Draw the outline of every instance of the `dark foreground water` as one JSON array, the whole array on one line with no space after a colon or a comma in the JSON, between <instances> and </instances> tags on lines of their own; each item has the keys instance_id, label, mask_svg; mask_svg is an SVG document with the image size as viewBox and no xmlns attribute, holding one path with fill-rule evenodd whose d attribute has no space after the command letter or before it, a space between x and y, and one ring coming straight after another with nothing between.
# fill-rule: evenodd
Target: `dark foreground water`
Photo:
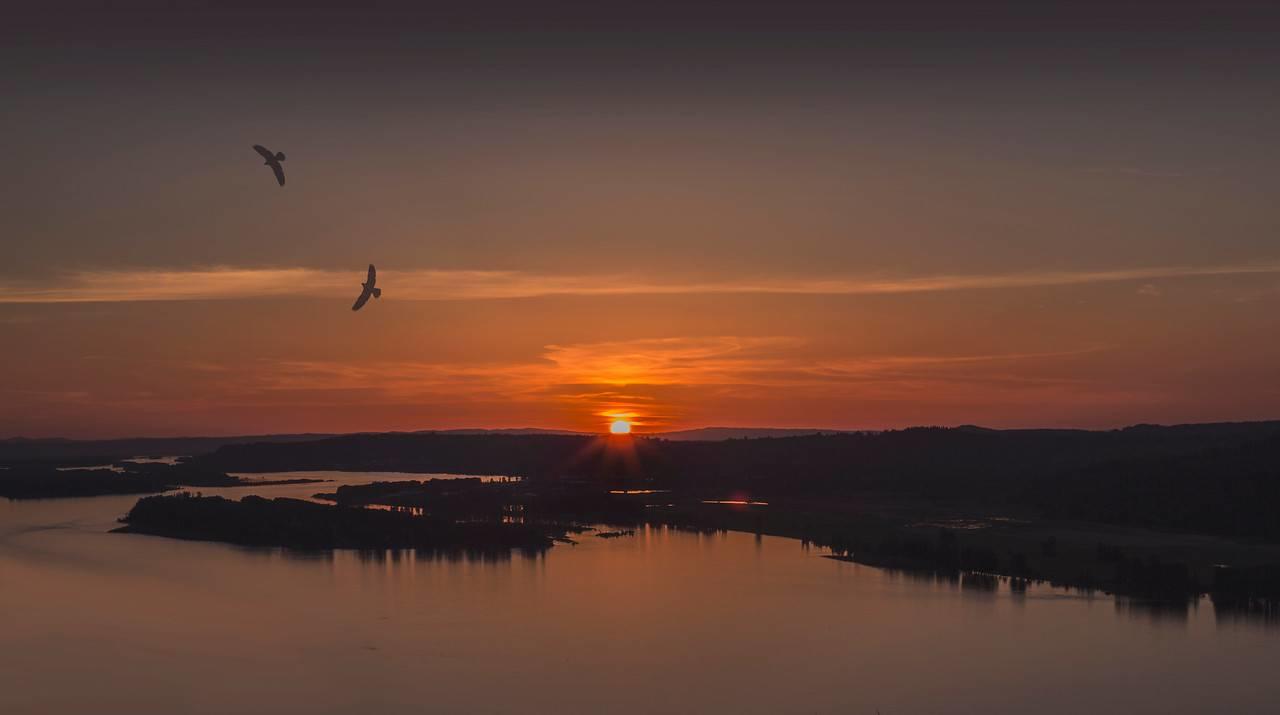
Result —
<instances>
[{"instance_id":1,"label":"dark foreground water","mask_svg":"<svg viewBox=\"0 0 1280 715\"><path fill-rule=\"evenodd\" d=\"M579 546L557 546L544 557L490 562L420 560L408 555L310 555L108 533L136 497L0 503L0 712L8 715L106 713L152 714L517 712L580 713L982 713L1280 713L1280 629L1218 616L1207 600L1182 614L1034 586L1024 595L919 579L823 558L796 541L734 533L706 536L657 529L609 540L584 535ZM204 490L209 493L305 496L334 488L334 484ZM350 484L409 475L328 474Z\"/></svg>"}]
</instances>

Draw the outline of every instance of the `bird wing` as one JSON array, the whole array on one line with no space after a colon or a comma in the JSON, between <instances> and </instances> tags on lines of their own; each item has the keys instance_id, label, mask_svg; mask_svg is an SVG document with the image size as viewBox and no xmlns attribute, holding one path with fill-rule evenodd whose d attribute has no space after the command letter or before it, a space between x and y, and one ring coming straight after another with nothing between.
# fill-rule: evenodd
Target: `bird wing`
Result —
<instances>
[{"instance_id":1,"label":"bird wing","mask_svg":"<svg viewBox=\"0 0 1280 715\"><path fill-rule=\"evenodd\" d=\"M253 145L253 149L269 161L274 161L275 157L271 152L264 147L260 145Z\"/></svg>"},{"instance_id":2,"label":"bird wing","mask_svg":"<svg viewBox=\"0 0 1280 715\"><path fill-rule=\"evenodd\" d=\"M352 307L352 311L357 311L367 303L372 294L371 290L366 288L356 300Z\"/></svg>"},{"instance_id":3,"label":"bird wing","mask_svg":"<svg viewBox=\"0 0 1280 715\"><path fill-rule=\"evenodd\" d=\"M368 269L367 282L368 285L371 289L373 287L376 281L376 271L374 265L370 264Z\"/></svg>"},{"instance_id":4,"label":"bird wing","mask_svg":"<svg viewBox=\"0 0 1280 715\"><path fill-rule=\"evenodd\" d=\"M280 186L285 186L285 178L282 166L277 162L270 165Z\"/></svg>"}]
</instances>

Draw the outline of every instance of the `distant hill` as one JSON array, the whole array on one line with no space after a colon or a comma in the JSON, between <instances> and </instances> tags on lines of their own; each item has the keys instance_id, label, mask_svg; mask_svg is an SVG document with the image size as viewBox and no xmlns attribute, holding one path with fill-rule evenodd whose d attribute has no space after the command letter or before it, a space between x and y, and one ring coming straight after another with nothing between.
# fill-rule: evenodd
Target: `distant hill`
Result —
<instances>
[{"instance_id":1,"label":"distant hill","mask_svg":"<svg viewBox=\"0 0 1280 715\"><path fill-rule=\"evenodd\" d=\"M421 430L413 432L413 434L469 435L587 435L591 433L566 430L547 429L526 427L527 428L498 428L494 429L478 428L470 428L435 430Z\"/></svg>"},{"instance_id":2,"label":"distant hill","mask_svg":"<svg viewBox=\"0 0 1280 715\"><path fill-rule=\"evenodd\" d=\"M18 438L0 439L0 462L69 459L92 457L126 458L136 456L195 456L209 454L225 446L243 444L312 442L323 439L383 435L494 436L569 436L593 438L601 435L591 432L526 427L522 428L468 428L403 432L334 434L317 433L247 435L216 437L147 437L101 440L76 440L61 438ZM1195 436L1248 434L1278 426L1280 422L1256 422L1252 423L1218 423L1165 426L1140 424L1118 430L1046 429L1001 430L969 425L946 429L950 432L979 435L1101 435L1112 434L1145 435L1153 439L1167 438L1176 440L1178 435ZM817 428L773 428L706 427L687 430L635 434L639 437L677 442L711 442L748 439L776 439L828 435L872 435L878 432L866 430L854 431ZM894 432L942 428L918 427Z\"/></svg>"},{"instance_id":3,"label":"distant hill","mask_svg":"<svg viewBox=\"0 0 1280 715\"><path fill-rule=\"evenodd\" d=\"M647 434L640 436L677 441L718 441L734 439L773 438L815 435L828 435L845 433L847 431L826 429L762 428L707 427L695 429Z\"/></svg>"},{"instance_id":4,"label":"distant hill","mask_svg":"<svg viewBox=\"0 0 1280 715\"><path fill-rule=\"evenodd\" d=\"M58 438L40 439L13 438L0 440L0 463L71 460L82 460L86 458L103 458L108 461L138 456L191 456L207 454L227 445L253 443L284 443L312 441L334 436L330 434L284 434L217 437L135 438L104 440L74 440Z\"/></svg>"},{"instance_id":5,"label":"distant hill","mask_svg":"<svg viewBox=\"0 0 1280 715\"><path fill-rule=\"evenodd\" d=\"M789 437L824 434L837 434L845 432L844 430L825 429L711 427L685 430L635 434L640 437L678 441L718 441L734 439ZM476 429L420 430L413 434L468 435L562 435L595 436L596 433L577 431L534 428Z\"/></svg>"},{"instance_id":6,"label":"distant hill","mask_svg":"<svg viewBox=\"0 0 1280 715\"><path fill-rule=\"evenodd\" d=\"M30 439L24 438L0 439L0 462L69 460L88 458L104 458L117 459L143 455L172 456L196 456L211 453L224 446L238 444L303 442L345 435L327 433L247 435L223 437L181 437L165 438L147 437L101 440L76 440L61 438ZM779 437L819 434L836 434L837 430L710 427L698 429L648 434L642 436L677 441L713 441L744 438ZM594 436L595 433L527 427L523 428L419 430L410 434L463 435L561 435Z\"/></svg>"}]
</instances>

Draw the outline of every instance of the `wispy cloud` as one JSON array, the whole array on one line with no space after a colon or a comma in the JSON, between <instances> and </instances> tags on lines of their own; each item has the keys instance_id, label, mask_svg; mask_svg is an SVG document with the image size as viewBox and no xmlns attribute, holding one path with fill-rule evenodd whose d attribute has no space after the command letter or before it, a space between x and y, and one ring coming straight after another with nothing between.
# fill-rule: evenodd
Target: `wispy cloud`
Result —
<instances>
[{"instance_id":1,"label":"wispy cloud","mask_svg":"<svg viewBox=\"0 0 1280 715\"><path fill-rule=\"evenodd\" d=\"M349 276L332 272L301 268L271 269L243 269L220 267L211 269L173 270L82 271L69 273L40 281L0 281L0 302L27 303L123 302L205 300L311 295L334 295L339 288L350 284Z\"/></svg>"},{"instance_id":2,"label":"wispy cloud","mask_svg":"<svg viewBox=\"0 0 1280 715\"><path fill-rule=\"evenodd\" d=\"M870 295L1029 288L1200 277L1280 273L1280 262L1201 266L1170 266L1070 271L1035 271L1002 273L880 277L816 278L790 277L664 282L624 275L557 275L510 271L439 270L381 271L378 284L397 300L481 300L530 298L561 295L586 296L683 294L765 294ZM69 273L42 281L0 281L0 303L51 303L177 301L286 297L350 298L357 292L363 273L302 268L217 268L185 270L88 271Z\"/></svg>"},{"instance_id":3,"label":"wispy cloud","mask_svg":"<svg viewBox=\"0 0 1280 715\"><path fill-rule=\"evenodd\" d=\"M623 385L641 383L651 385L742 381L745 372L773 369L788 363L785 351L803 344L802 340L785 337L718 337L650 339L547 347L546 358L552 361L561 383Z\"/></svg>"}]
</instances>

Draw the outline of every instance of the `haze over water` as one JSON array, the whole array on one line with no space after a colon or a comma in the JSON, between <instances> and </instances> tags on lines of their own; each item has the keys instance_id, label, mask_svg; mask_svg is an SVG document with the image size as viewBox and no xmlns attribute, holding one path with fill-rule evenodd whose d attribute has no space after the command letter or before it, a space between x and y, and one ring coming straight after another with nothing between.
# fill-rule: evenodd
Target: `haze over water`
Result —
<instances>
[{"instance_id":1,"label":"haze over water","mask_svg":"<svg viewBox=\"0 0 1280 715\"><path fill-rule=\"evenodd\" d=\"M136 500L134 496L0 503L0 711L10 715L69 715L87 712L172 713L383 713L537 711L646 713L666 712L995 713L1268 713L1280 695L1272 670L1280 651L1275 631L1251 622L1219 620L1207 599L1182 618L1126 607L1112 599L1032 586L1025 595L967 589L825 558L794 540L737 533L702 535L649 528L632 537L605 540L585 533L577 546L557 545L541 558L480 562L345 551L307 555L107 532ZM214 490L207 493L306 496L334 484ZM340 481L359 484L389 475L350 473Z\"/></svg>"}]
</instances>

